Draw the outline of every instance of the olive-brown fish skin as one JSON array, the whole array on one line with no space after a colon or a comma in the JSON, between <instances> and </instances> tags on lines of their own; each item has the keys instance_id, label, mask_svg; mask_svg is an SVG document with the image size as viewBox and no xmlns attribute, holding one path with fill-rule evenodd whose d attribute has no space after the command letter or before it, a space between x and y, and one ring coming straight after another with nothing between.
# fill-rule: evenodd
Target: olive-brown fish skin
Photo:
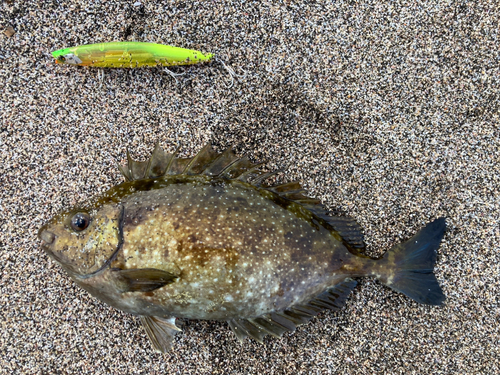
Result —
<instances>
[{"instance_id":1,"label":"olive-brown fish skin","mask_svg":"<svg viewBox=\"0 0 500 375\"><path fill-rule=\"evenodd\" d=\"M158 268L172 273L179 277L176 282L142 297L147 301L164 307L164 313L183 318L225 320L236 317L254 317L273 311L284 309L293 304L304 302L328 287L337 283L340 275L343 279L347 273L344 265L351 265L351 271L362 264L356 258L322 226L314 226L288 210L263 197L255 187L236 181L217 185L188 183L172 185L162 189L138 192L124 200L123 246L112 263L111 268Z\"/></svg>"},{"instance_id":2,"label":"olive-brown fish skin","mask_svg":"<svg viewBox=\"0 0 500 375\"><path fill-rule=\"evenodd\" d=\"M145 191L136 191L120 198L119 203L111 201L92 211L117 212L123 210L120 223L110 229L122 233L121 245L117 247L109 267L90 277L72 276L78 284L107 303L121 310L138 315L173 316L194 319L225 320L238 317L254 317L273 311L280 311L292 305L305 302L349 275L366 275L366 260L353 254L323 226L300 217L290 209L283 208L253 186L239 181L221 181L217 183L188 177L187 182L170 184L164 179ZM144 293L121 293L115 285L112 269L145 269L159 269L175 274L179 278L173 283L156 290ZM44 230L56 233L49 224ZM105 264L108 258L99 260L97 264Z\"/></svg>"},{"instance_id":3,"label":"olive-brown fish skin","mask_svg":"<svg viewBox=\"0 0 500 375\"><path fill-rule=\"evenodd\" d=\"M421 303L439 305L445 298L433 273L437 249L446 229L443 217L427 225L408 241L395 246L379 259L372 259L362 254L364 244L359 226L353 219L329 216L316 199L305 196L297 182L268 187L259 184L267 176L245 158L238 158L229 150L217 155L208 145L192 159L181 159L166 153L157 146L149 162L138 163L129 158L128 165L120 168L127 181L83 205L57 215L39 230L43 249L64 268L77 284L101 300L123 311L139 315L154 348L161 351L167 350L176 331L175 318L227 320L231 328L240 340L248 336L260 341L266 333L278 336L313 317L324 308L339 309L357 283L351 277L374 276L386 285Z\"/></svg>"}]
</instances>

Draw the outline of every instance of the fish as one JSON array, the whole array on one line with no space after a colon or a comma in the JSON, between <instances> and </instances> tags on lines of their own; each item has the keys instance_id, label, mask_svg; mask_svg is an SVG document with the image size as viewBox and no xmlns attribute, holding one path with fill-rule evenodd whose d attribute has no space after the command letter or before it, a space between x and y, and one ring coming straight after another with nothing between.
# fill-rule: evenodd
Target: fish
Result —
<instances>
[{"instance_id":1,"label":"fish","mask_svg":"<svg viewBox=\"0 0 500 375\"><path fill-rule=\"evenodd\" d=\"M435 219L406 241L396 245L378 258L368 257L361 227L353 218L329 213L320 200L309 196L298 181L267 185L266 181L275 172L266 172L246 156L240 157L230 148L219 154L208 144L192 158L179 158L178 151L168 154L157 144L149 160L141 162L132 159L127 149L127 164L118 166L125 181L103 193L56 215L40 228L38 234L43 250L62 267L75 283L103 302L117 309L138 316L155 350L163 353L173 346L175 334L180 331L175 318L226 321L240 342L249 337L261 343L266 335L278 337L315 317L321 310L341 310L361 277L374 277L383 284L421 304L440 305L446 300L434 273L438 250L446 228L445 217Z\"/></svg>"},{"instance_id":2,"label":"fish","mask_svg":"<svg viewBox=\"0 0 500 375\"><path fill-rule=\"evenodd\" d=\"M133 68L147 66L164 66L187 65L196 64L202 62L208 62L212 59L214 55L210 53L205 54L199 51L159 44L143 42L109 42L107 43L101 43L77 46L57 50L51 53L57 64L68 64L72 65L111 68Z\"/></svg>"}]
</instances>

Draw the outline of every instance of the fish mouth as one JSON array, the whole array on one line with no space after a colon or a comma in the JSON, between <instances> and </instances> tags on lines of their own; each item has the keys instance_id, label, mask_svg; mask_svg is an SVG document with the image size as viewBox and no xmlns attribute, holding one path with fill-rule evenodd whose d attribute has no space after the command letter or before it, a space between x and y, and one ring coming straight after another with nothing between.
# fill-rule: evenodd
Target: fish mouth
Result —
<instances>
[{"instance_id":1,"label":"fish mouth","mask_svg":"<svg viewBox=\"0 0 500 375\"><path fill-rule=\"evenodd\" d=\"M49 245L53 243L55 239L56 236L53 233L46 230L39 234L39 238L43 241L43 245Z\"/></svg>"},{"instance_id":2,"label":"fish mouth","mask_svg":"<svg viewBox=\"0 0 500 375\"><path fill-rule=\"evenodd\" d=\"M48 230L46 225L44 226L39 229L37 237L42 241L41 247L47 252L52 255L53 255L53 253L50 248L54 243L56 238L56 235Z\"/></svg>"},{"instance_id":3,"label":"fish mouth","mask_svg":"<svg viewBox=\"0 0 500 375\"><path fill-rule=\"evenodd\" d=\"M41 247L51 259L55 261L59 264L65 269L69 272L73 270L68 266L65 266L65 261L61 254L57 251L52 248L54 244L55 246L57 236L53 233L47 230L45 226L39 230L38 235L39 238L42 242Z\"/></svg>"},{"instance_id":4,"label":"fish mouth","mask_svg":"<svg viewBox=\"0 0 500 375\"><path fill-rule=\"evenodd\" d=\"M41 247L51 259L59 264L68 274L73 275L79 275L73 268L71 264L68 264L68 259L65 259L64 254L53 248L56 244L57 235L47 229L48 223L38 230L38 237L42 242Z\"/></svg>"}]
</instances>

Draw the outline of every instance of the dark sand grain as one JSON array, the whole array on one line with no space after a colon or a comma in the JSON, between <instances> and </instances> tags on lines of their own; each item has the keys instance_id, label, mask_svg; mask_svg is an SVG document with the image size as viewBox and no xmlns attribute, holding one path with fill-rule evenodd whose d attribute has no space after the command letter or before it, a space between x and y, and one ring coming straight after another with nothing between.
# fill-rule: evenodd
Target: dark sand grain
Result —
<instances>
[{"instance_id":1,"label":"dark sand grain","mask_svg":"<svg viewBox=\"0 0 500 375\"><path fill-rule=\"evenodd\" d=\"M499 31L500 6L497 1L446 2L294 1L141 2L40 1L34 2L12 0L0 3L0 31L12 27L16 32L11 38L0 32L0 280L0 374L248 374L499 373L500 201L500 145L499 116L500 72ZM81 290L41 251L36 235L41 224L61 208L104 191L121 181L114 160L124 161L127 146L138 159L147 157L158 139L170 151L181 142L183 155L191 155L211 140L219 149L236 144L236 150L284 171L279 180L299 180L331 209L342 209L362 224L372 254L378 254L410 236L431 219L446 215L449 228L439 252L436 274L448 298L443 308L421 306L369 279L361 282L341 313L326 312L282 339L266 338L264 346L249 340L240 345L225 323L186 321L171 353L154 354L137 318L112 309ZM213 52L240 75L230 89L231 78L220 63L171 69L184 75L174 79L159 69L107 70L101 88L97 70L54 65L49 52L74 45L120 40L158 42Z\"/></svg>"}]
</instances>

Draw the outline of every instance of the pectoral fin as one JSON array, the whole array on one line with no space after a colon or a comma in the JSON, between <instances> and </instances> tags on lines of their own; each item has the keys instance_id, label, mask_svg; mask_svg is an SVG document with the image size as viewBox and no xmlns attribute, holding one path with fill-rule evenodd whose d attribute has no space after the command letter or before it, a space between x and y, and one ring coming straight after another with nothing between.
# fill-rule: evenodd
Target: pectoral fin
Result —
<instances>
[{"instance_id":1,"label":"pectoral fin","mask_svg":"<svg viewBox=\"0 0 500 375\"><path fill-rule=\"evenodd\" d=\"M175 326L175 318L165 318L149 316L141 316L140 318L144 328L150 340L153 347L156 351L164 353L172 348L173 341L174 335L178 332L182 330Z\"/></svg>"},{"instance_id":2,"label":"pectoral fin","mask_svg":"<svg viewBox=\"0 0 500 375\"><path fill-rule=\"evenodd\" d=\"M149 292L174 282L177 276L166 271L150 268L143 269L113 269L114 281L117 288L120 292Z\"/></svg>"}]
</instances>

